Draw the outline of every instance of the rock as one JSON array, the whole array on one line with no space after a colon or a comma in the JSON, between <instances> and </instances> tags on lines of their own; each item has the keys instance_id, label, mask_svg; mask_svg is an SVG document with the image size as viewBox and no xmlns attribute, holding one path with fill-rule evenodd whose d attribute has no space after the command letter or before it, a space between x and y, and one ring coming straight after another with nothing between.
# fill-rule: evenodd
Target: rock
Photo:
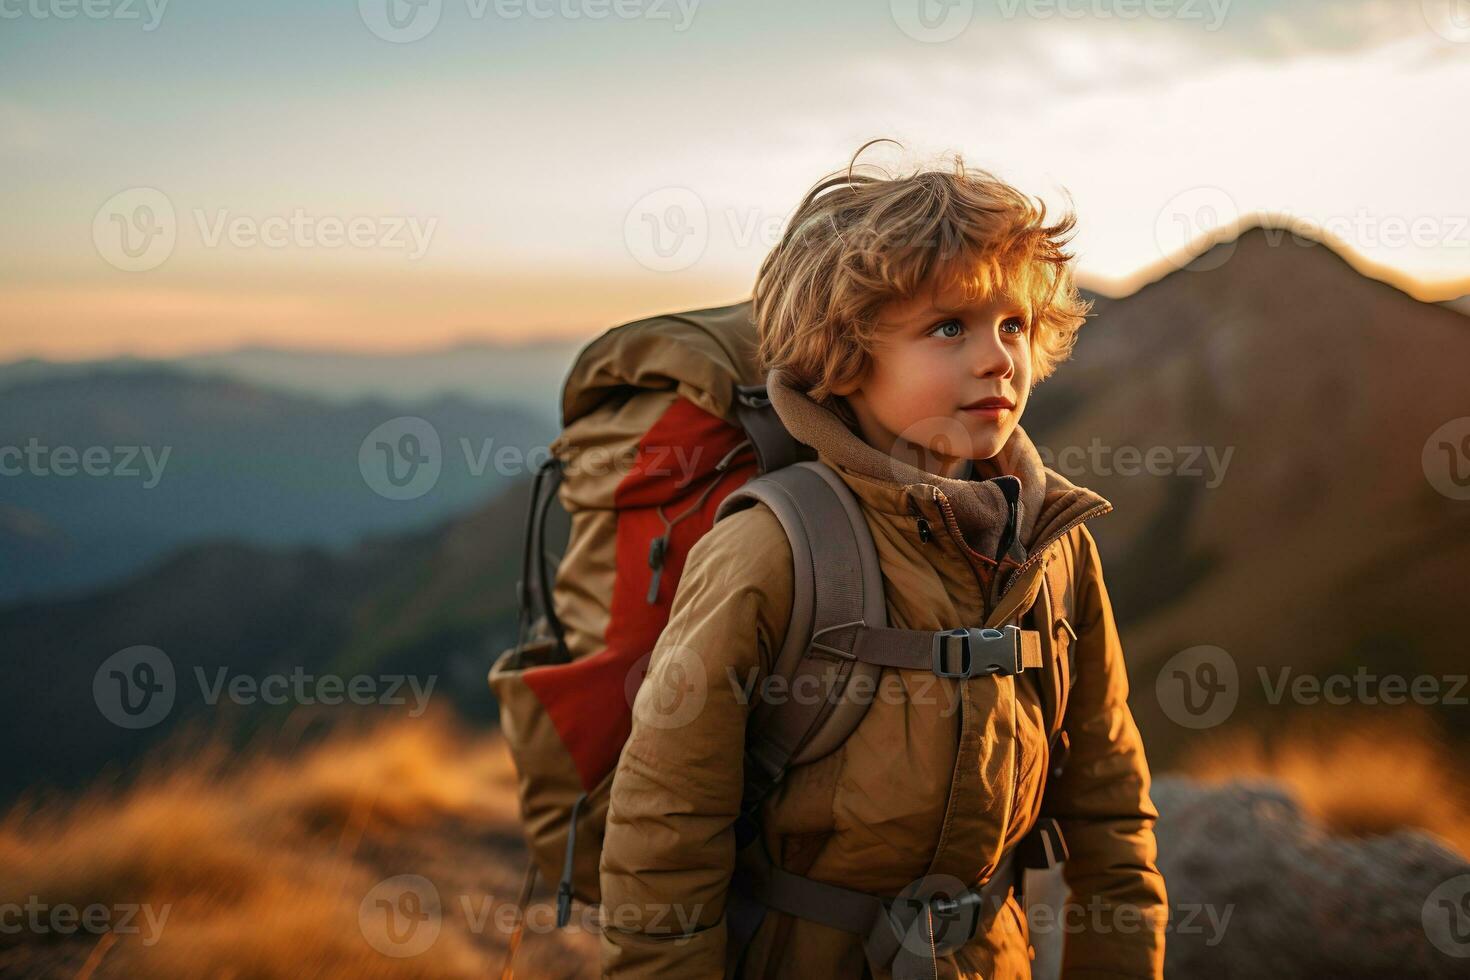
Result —
<instances>
[{"instance_id":1,"label":"rock","mask_svg":"<svg viewBox=\"0 0 1470 980\"><path fill-rule=\"evenodd\" d=\"M1338 837L1318 824L1280 787L1266 782L1240 782L1208 787L1177 777L1157 778L1151 795L1161 815L1155 831L1171 909L1165 971L1169 978L1315 977L1351 978L1470 977L1470 861L1433 835L1412 829L1372 838Z\"/></svg>"}]
</instances>

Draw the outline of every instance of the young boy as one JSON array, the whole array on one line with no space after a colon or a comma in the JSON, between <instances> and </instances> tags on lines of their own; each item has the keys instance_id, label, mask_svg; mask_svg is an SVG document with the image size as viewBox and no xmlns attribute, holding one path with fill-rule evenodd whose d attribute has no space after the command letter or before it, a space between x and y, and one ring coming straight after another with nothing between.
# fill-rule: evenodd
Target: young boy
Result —
<instances>
[{"instance_id":1,"label":"young boy","mask_svg":"<svg viewBox=\"0 0 1470 980\"><path fill-rule=\"evenodd\" d=\"M1087 309L1072 281L1066 242L1074 216L1047 225L1045 209L991 174L956 165L900 177L834 173L810 190L759 273L754 295L761 361L773 406L787 428L851 487L874 534L891 627L924 631L1019 622L1029 609L1007 609L1045 561L1065 562L1072 620L1056 631L1057 655L1040 670L956 679L928 671L885 668L865 715L839 749L793 769L760 808L760 836L774 866L813 881L885 899L913 897L915 883L940 877L977 890L996 878L1001 898L962 942L941 936L933 918L947 910L916 904L924 926L895 944L824 924L827 910L809 907L800 915L766 908L753 935L732 949L732 893L748 699L737 679L766 675L782 645L794 594L791 548L773 512L756 505L721 519L691 550L650 670L677 677L700 706L671 724L644 683L613 784L601 865L604 971L614 977L720 977L730 963L742 977L1030 977L1033 952L1026 915L995 867L1044 817L1056 819L1070 854L1063 871L1072 895L1046 926L1064 933L1063 978L1162 977L1166 896L1156 857L1148 764L1129 709L1124 661L1093 537L1083 522L1112 508L1108 501L1046 468L1019 423L1033 387L1067 357ZM1060 703L1066 761L1045 726Z\"/></svg>"}]
</instances>

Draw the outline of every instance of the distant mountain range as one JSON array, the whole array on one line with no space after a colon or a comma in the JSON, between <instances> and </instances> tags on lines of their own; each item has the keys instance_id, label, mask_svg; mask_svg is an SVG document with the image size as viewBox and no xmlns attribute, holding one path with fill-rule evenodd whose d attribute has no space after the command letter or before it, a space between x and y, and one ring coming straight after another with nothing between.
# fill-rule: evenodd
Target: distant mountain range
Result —
<instances>
[{"instance_id":1,"label":"distant mountain range","mask_svg":"<svg viewBox=\"0 0 1470 980\"><path fill-rule=\"evenodd\" d=\"M573 341L548 341L526 344L469 343L435 350L387 353L303 350L259 346L161 359L128 356L80 361L58 361L30 358L0 364L0 389L23 383L112 372L131 373L171 370L223 378L331 402L371 399L402 403L415 403L455 397L473 402L516 405L556 418L561 381L580 344Z\"/></svg>"},{"instance_id":2,"label":"distant mountain range","mask_svg":"<svg viewBox=\"0 0 1470 980\"><path fill-rule=\"evenodd\" d=\"M529 483L519 479L492 501L425 531L370 538L336 555L319 548L270 549L241 543L201 543L184 548L123 583L74 599L0 606L0 649L5 651L9 678L0 688L0 744L7 746L5 767L0 767L0 800L30 786L73 787L101 772L124 773L129 761L187 721L227 736L248 734L272 719L279 725L290 711L266 703L267 677L302 675L308 688L320 677L411 675L435 706L449 701L468 717L494 716L485 678L492 657L513 642L516 624L516 588ZM174 673L174 702L165 716L136 729L120 728L100 711L95 684L108 685L104 661L134 645L157 648ZM406 706L383 705L384 716L403 713L413 702L415 687L404 682L395 694ZM228 686L243 678L252 685L246 704L230 697ZM323 709L331 716L355 710L351 703Z\"/></svg>"},{"instance_id":3,"label":"distant mountain range","mask_svg":"<svg viewBox=\"0 0 1470 980\"><path fill-rule=\"evenodd\" d=\"M130 574L178 547L223 537L251 544L345 547L367 533L423 528L491 499L520 475L556 433L556 413L513 402L472 401L456 394L400 404L381 399L328 402L224 377L153 366L136 366L128 370L69 371L0 386L0 550L0 600L75 592ZM398 449L420 445L437 460L438 474L430 483L426 469L422 494L397 500L384 468L390 455L402 474L409 470ZM429 426L407 443L399 443L403 426Z\"/></svg>"},{"instance_id":4,"label":"distant mountain range","mask_svg":"<svg viewBox=\"0 0 1470 980\"><path fill-rule=\"evenodd\" d=\"M1314 706L1276 698L1257 673L1353 674L1447 677L1464 671L1463 602L1470 569L1470 502L1446 493L1441 450L1431 438L1447 423L1470 416L1470 319L1445 305L1423 303L1355 271L1329 249L1254 229L1125 299L1099 298L1072 359L1034 393L1023 424L1057 469L1111 499L1117 510L1093 522L1130 667L1132 705L1159 769L1213 733L1181 725L1165 704L1163 665L1189 647L1218 646L1235 672L1237 705L1220 726L1270 727ZM492 495L485 484L466 491L465 515L413 533L384 534L343 553L222 543L195 544L125 581L81 598L0 606L0 644L15 667L0 700L6 744L21 746L22 766L7 777L12 790L35 781L76 782L108 763L119 765L200 705L177 706L168 723L134 734L106 723L93 701L93 678L106 657L131 645L154 645L172 657L181 678L195 665L256 674L293 665L347 673L391 670L440 673L457 703L489 712L484 672L511 632L526 488L521 480ZM372 495L357 472L358 442L382 418L360 408L331 427L332 467L343 483L300 481L319 505L356 506ZM230 425L199 425L199 433L249 431L238 420L265 396L245 385L220 402L216 381L183 379L164 406L195 420L210 407ZM95 397L107 387L95 377L53 401L52 413L88 397L83 433L128 422L135 431L158 432L164 413L147 425L101 406L133 403ZM231 498L267 513L287 505L262 470ZM275 442L240 435L230 442L237 483ZM1470 745L1470 714L1442 699L1428 709ZM483 420L445 417L434 423L452 434ZM122 514L138 503L118 493L108 504ZM323 426L317 404L297 424ZM198 404L183 396L202 383Z\"/></svg>"}]
</instances>

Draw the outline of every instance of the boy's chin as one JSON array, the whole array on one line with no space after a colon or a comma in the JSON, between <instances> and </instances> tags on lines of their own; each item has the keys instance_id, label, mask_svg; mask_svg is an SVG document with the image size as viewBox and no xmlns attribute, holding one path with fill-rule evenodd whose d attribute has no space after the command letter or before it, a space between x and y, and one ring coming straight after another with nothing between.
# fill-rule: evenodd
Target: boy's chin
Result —
<instances>
[{"instance_id":1,"label":"boy's chin","mask_svg":"<svg viewBox=\"0 0 1470 980\"><path fill-rule=\"evenodd\" d=\"M1019 419L1007 419L1003 421L973 422L967 426L969 439L969 451L964 455L978 462L994 457L1002 450L1017 426Z\"/></svg>"}]
</instances>

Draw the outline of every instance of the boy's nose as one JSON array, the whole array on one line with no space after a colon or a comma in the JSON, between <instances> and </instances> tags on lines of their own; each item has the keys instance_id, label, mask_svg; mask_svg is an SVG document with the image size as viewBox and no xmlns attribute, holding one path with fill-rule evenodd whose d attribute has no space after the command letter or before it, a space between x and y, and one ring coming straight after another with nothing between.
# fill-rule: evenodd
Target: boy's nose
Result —
<instances>
[{"instance_id":1,"label":"boy's nose","mask_svg":"<svg viewBox=\"0 0 1470 980\"><path fill-rule=\"evenodd\" d=\"M975 375L982 378L989 378L993 377L1004 378L1008 377L1014 372L1014 363L1010 354L998 339L992 338L978 345L974 358L973 367Z\"/></svg>"}]
</instances>

